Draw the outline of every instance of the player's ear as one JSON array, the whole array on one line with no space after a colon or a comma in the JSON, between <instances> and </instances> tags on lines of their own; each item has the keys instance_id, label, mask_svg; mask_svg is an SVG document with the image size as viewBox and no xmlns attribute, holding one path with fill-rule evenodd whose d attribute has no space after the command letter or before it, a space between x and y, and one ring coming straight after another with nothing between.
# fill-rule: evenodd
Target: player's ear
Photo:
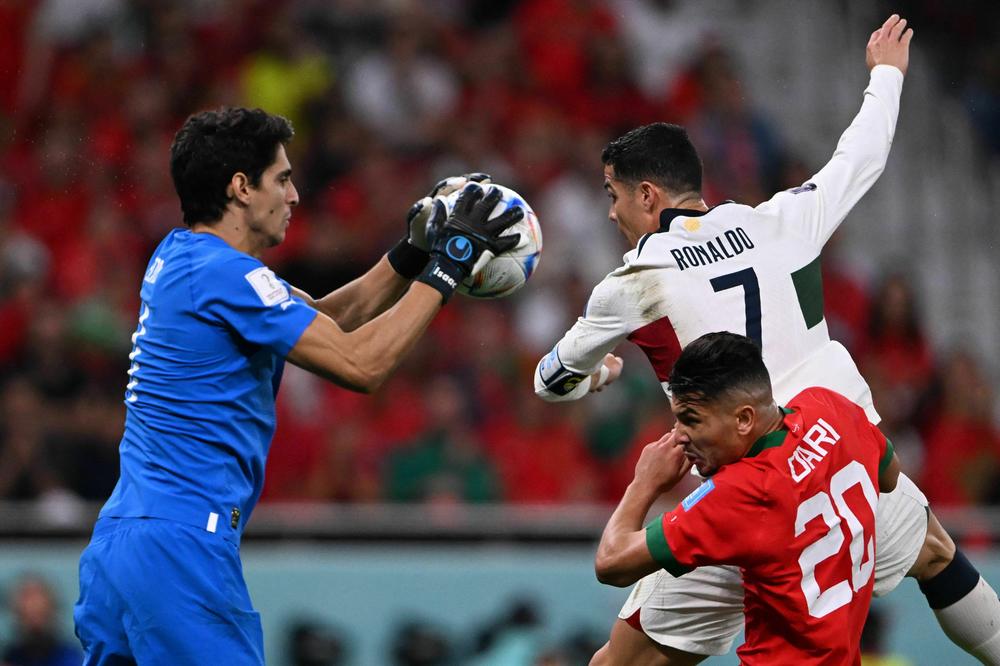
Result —
<instances>
[{"instance_id":1,"label":"player's ear","mask_svg":"<svg viewBox=\"0 0 1000 666\"><path fill-rule=\"evenodd\" d=\"M232 177L227 187L227 196L231 199L235 199L244 204L248 204L250 195L250 182L247 176L242 172L236 172Z\"/></svg>"},{"instance_id":2,"label":"player's ear","mask_svg":"<svg viewBox=\"0 0 1000 666\"><path fill-rule=\"evenodd\" d=\"M648 181L641 181L639 185L640 202L644 211L649 212L657 212L659 208L659 201L658 191L655 185Z\"/></svg>"},{"instance_id":3,"label":"player's ear","mask_svg":"<svg viewBox=\"0 0 1000 666\"><path fill-rule=\"evenodd\" d=\"M741 437L749 434L753 429L756 423L757 417L756 411L752 405L742 405L737 408L735 413L737 432Z\"/></svg>"}]
</instances>

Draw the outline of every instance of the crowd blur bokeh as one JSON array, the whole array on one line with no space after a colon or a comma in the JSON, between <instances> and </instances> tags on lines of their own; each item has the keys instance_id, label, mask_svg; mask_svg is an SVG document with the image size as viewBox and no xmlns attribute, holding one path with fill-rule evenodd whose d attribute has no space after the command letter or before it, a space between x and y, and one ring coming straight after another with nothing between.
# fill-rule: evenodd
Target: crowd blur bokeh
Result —
<instances>
[{"instance_id":1,"label":"crowd blur bokeh","mask_svg":"<svg viewBox=\"0 0 1000 666\"><path fill-rule=\"evenodd\" d=\"M626 246L608 219L599 156L604 143L637 125L662 119L687 125L706 165L705 201L757 204L779 189L799 185L818 165L806 165L783 140L780 120L759 111L741 78L739 60L684 1L501 0L406 2L275 0L0 0L0 500L104 500L116 482L128 348L136 323L139 283L151 250L182 219L167 169L170 138L189 113L222 105L258 106L291 119L297 132L289 151L301 197L285 242L265 258L280 276L317 297L364 272L401 236L408 206L442 176L483 170L528 198L542 221L546 244L538 270L525 290L498 302L455 297L393 378L375 396L354 395L291 367L286 370L263 501L521 503L615 502L629 480L640 448L671 426L666 401L644 359L629 351L621 383L575 404L547 405L533 395L532 369L581 311L591 287L619 263ZM925 313L908 273L893 271L870 283L851 271L833 246L824 260L826 312L832 333L851 348L872 386L884 426L909 470L936 505L1000 504L1000 431L985 359L939 346L925 334ZM986 133L997 131L997 45L973 27L961 95ZM938 2L911 2L913 12L931 16Z\"/></svg>"}]
</instances>

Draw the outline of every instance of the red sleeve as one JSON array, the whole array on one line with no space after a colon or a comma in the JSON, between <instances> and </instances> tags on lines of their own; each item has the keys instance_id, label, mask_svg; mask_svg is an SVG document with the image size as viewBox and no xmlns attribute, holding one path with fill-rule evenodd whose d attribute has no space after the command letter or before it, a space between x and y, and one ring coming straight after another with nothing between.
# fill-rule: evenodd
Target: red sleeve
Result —
<instances>
[{"instance_id":1,"label":"red sleeve","mask_svg":"<svg viewBox=\"0 0 1000 666\"><path fill-rule=\"evenodd\" d=\"M705 481L672 511L659 517L646 527L646 544L653 559L672 575L679 576L699 566L714 564L746 564L758 551L758 543L764 508L764 498L758 484L753 482L754 475L740 473L734 468L730 468Z\"/></svg>"}]
</instances>

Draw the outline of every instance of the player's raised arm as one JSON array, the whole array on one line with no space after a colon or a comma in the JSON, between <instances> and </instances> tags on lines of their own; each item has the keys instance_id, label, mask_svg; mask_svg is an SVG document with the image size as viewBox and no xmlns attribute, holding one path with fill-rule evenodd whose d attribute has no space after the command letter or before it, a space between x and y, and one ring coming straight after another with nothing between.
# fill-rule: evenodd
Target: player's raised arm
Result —
<instances>
[{"instance_id":1,"label":"player's raised arm","mask_svg":"<svg viewBox=\"0 0 1000 666\"><path fill-rule=\"evenodd\" d=\"M418 276L430 259L429 247L426 236L426 226L431 214L435 197L446 196L461 189L470 181L485 185L491 182L490 175L483 173L471 173L439 180L426 196L415 202L408 212L406 218L406 233L392 249L377 262L375 266L363 275L321 298L315 299L298 289L293 289L294 293L312 306L335 321L340 328L346 331L352 331L386 310L400 298L412 280Z\"/></svg>"},{"instance_id":2,"label":"player's raised arm","mask_svg":"<svg viewBox=\"0 0 1000 666\"><path fill-rule=\"evenodd\" d=\"M430 260L406 294L392 308L353 331L345 332L330 318L321 313L311 323L287 356L289 361L347 388L363 392L373 391L384 381L422 334L437 311L465 278L474 274L494 255L508 250L518 243L518 235L500 235L523 216L522 208L513 208L491 220L489 216L501 195L495 188L486 195L478 185L469 185L457 201L451 215L447 216L439 201L427 226Z\"/></svg>"},{"instance_id":3,"label":"player's raised arm","mask_svg":"<svg viewBox=\"0 0 1000 666\"><path fill-rule=\"evenodd\" d=\"M884 169L893 140L898 114L903 78L908 66L909 47L913 32L898 15L893 15L871 36L866 49L866 61L870 71L870 78L860 110L840 139L832 158L820 171L800 187L778 194L760 207L765 210L774 208L779 216L789 220L789 226L820 245L824 244L858 201L874 184Z\"/></svg>"}]
</instances>

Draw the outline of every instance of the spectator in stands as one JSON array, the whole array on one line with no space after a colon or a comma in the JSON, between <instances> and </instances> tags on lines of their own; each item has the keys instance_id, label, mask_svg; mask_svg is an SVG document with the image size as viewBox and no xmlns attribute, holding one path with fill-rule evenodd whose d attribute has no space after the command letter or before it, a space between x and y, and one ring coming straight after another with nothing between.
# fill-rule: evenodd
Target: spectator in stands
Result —
<instances>
[{"instance_id":1,"label":"spectator in stands","mask_svg":"<svg viewBox=\"0 0 1000 666\"><path fill-rule=\"evenodd\" d=\"M18 582L11 595L9 602L15 625L15 639L4 649L2 662L7 666L80 666L83 662L83 656L76 644L63 639L57 626L58 606L53 590L43 578L35 575L27 575Z\"/></svg>"},{"instance_id":2,"label":"spectator in stands","mask_svg":"<svg viewBox=\"0 0 1000 666\"><path fill-rule=\"evenodd\" d=\"M454 658L455 650L449 637L439 628L427 622L419 620L409 620L402 623L397 629L391 643L392 666L450 666L455 663Z\"/></svg>"},{"instance_id":3,"label":"spectator in stands","mask_svg":"<svg viewBox=\"0 0 1000 666\"><path fill-rule=\"evenodd\" d=\"M882 402L875 405L877 409L885 408L900 412L899 420L914 422L919 418L918 409L930 385L934 370L934 358L920 319L919 307L912 285L907 277L899 273L891 273L883 279L872 300L867 335L860 347L859 364L864 374L881 377L882 383Z\"/></svg>"},{"instance_id":4,"label":"spectator in stands","mask_svg":"<svg viewBox=\"0 0 1000 666\"><path fill-rule=\"evenodd\" d=\"M295 622L290 628L288 639L289 663L293 666L340 666L347 663L348 651L344 639L339 632L319 622L303 620Z\"/></svg>"},{"instance_id":5,"label":"spectator in stands","mask_svg":"<svg viewBox=\"0 0 1000 666\"><path fill-rule=\"evenodd\" d=\"M996 497L996 481L1000 474L1000 432L995 421L995 397L984 370L982 360L966 351L957 351L948 358L941 371L940 411L926 431L925 437L927 452L921 485L931 502L944 505L967 505L981 503Z\"/></svg>"},{"instance_id":6,"label":"spectator in stands","mask_svg":"<svg viewBox=\"0 0 1000 666\"><path fill-rule=\"evenodd\" d=\"M705 163L704 184L706 200L719 201L718 183L725 183L726 192L739 203L754 205L761 203L770 193L780 189L784 150L778 135L771 123L748 102L748 94L737 72L737 65L731 52L712 46L705 50L694 65L693 71L697 80L701 103L687 122L688 130Z\"/></svg>"},{"instance_id":7,"label":"spectator in stands","mask_svg":"<svg viewBox=\"0 0 1000 666\"><path fill-rule=\"evenodd\" d=\"M399 502L491 502L501 499L500 475L493 463L484 452L480 435L464 415L468 412L465 405L469 398L455 377L437 376L428 381L425 398L425 407L429 414L428 428L406 446L391 453L385 463L385 491L388 499Z\"/></svg>"},{"instance_id":8,"label":"spectator in stands","mask_svg":"<svg viewBox=\"0 0 1000 666\"><path fill-rule=\"evenodd\" d=\"M307 28L294 13L295 4L288 3L284 12L268 23L267 39L262 46L250 54L241 71L242 96L246 106L266 109L271 113L287 117L305 141L309 141L312 128L306 121L306 108L311 102L320 98L331 86L333 77L332 64L324 55Z\"/></svg>"},{"instance_id":9,"label":"spectator in stands","mask_svg":"<svg viewBox=\"0 0 1000 666\"><path fill-rule=\"evenodd\" d=\"M433 34L435 25L421 4L414 3L387 17L386 40L382 47L372 49L345 72L346 99L359 119L388 141L398 150L406 152L425 150L439 142L447 128L447 121L457 101L459 89L452 68L433 51L429 36Z\"/></svg>"},{"instance_id":10,"label":"spectator in stands","mask_svg":"<svg viewBox=\"0 0 1000 666\"><path fill-rule=\"evenodd\" d=\"M36 388L24 378L15 376L7 380L0 393L0 479L0 498L11 500L28 500L41 499L50 493L58 492L63 488L54 463L58 460L51 436L44 430L47 424L42 399Z\"/></svg>"}]
</instances>

